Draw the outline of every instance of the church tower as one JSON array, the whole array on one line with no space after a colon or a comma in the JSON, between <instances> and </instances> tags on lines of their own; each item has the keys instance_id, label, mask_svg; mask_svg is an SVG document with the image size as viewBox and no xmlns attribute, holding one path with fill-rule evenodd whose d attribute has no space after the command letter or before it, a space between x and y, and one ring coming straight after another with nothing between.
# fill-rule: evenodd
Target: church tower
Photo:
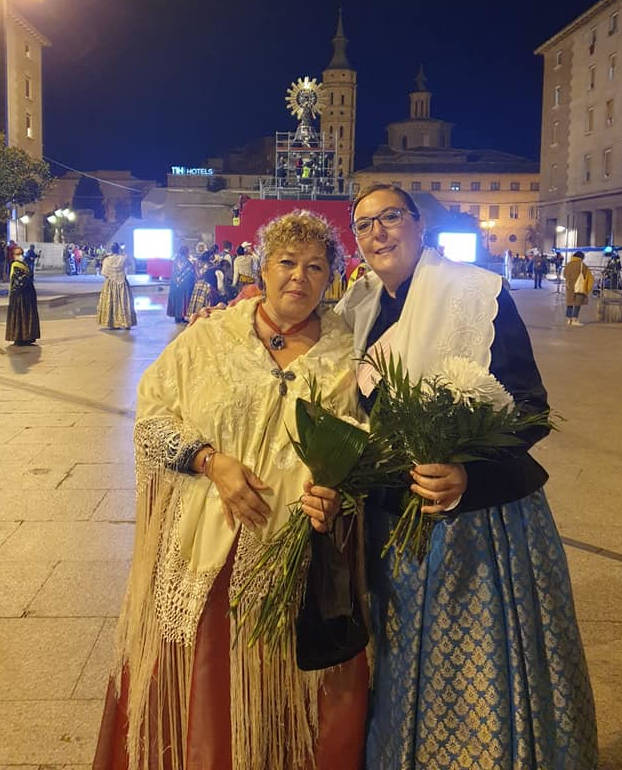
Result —
<instances>
[{"instance_id":1,"label":"church tower","mask_svg":"<svg viewBox=\"0 0 622 770\"><path fill-rule=\"evenodd\" d=\"M328 66L322 74L326 105L321 115L320 129L324 134L326 139L332 139L336 148L335 167L337 175L347 179L352 173L354 169L355 121L356 113L356 73L350 66L346 53L347 40L344 35L343 29L342 12L340 7L336 35L332 40L333 46L333 56Z\"/></svg>"}]
</instances>

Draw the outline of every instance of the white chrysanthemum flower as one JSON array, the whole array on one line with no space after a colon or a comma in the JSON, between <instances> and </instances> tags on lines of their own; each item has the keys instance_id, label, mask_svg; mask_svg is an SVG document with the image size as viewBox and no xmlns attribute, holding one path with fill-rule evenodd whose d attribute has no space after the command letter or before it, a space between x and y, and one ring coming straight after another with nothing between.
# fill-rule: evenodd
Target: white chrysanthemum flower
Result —
<instances>
[{"instance_id":1,"label":"white chrysanthemum flower","mask_svg":"<svg viewBox=\"0 0 622 770\"><path fill-rule=\"evenodd\" d=\"M450 391L456 404L463 403L470 408L476 402L490 403L496 412L506 407L512 407L514 403L512 396L508 393L499 381L486 369L470 359L458 356L453 356L444 359L436 373L440 385Z\"/></svg>"}]
</instances>

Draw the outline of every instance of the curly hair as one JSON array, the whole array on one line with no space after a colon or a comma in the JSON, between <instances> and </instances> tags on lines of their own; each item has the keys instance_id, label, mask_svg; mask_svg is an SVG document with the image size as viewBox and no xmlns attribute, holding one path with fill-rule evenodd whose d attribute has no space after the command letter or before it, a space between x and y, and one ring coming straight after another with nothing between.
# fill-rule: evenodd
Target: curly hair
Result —
<instances>
[{"instance_id":1,"label":"curly hair","mask_svg":"<svg viewBox=\"0 0 622 770\"><path fill-rule=\"evenodd\" d=\"M274 254L280 249L285 248L293 244L305 244L318 243L325 247L327 259L332 277L336 271L342 270L344 251L336 228L322 216L307 210L294 210L272 220L258 231L258 251L261 267Z\"/></svg>"}]
</instances>

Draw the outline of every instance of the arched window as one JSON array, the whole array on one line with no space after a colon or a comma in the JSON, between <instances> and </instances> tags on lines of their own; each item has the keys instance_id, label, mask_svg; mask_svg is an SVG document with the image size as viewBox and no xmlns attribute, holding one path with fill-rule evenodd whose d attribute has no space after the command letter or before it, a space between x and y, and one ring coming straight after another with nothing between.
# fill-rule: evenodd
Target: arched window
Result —
<instances>
[{"instance_id":1,"label":"arched window","mask_svg":"<svg viewBox=\"0 0 622 770\"><path fill-rule=\"evenodd\" d=\"M344 105L345 103L345 96L343 95L341 95L341 105Z\"/></svg>"},{"instance_id":2,"label":"arched window","mask_svg":"<svg viewBox=\"0 0 622 770\"><path fill-rule=\"evenodd\" d=\"M333 105L334 103L334 95L332 91L330 94L330 104Z\"/></svg>"},{"instance_id":3,"label":"arched window","mask_svg":"<svg viewBox=\"0 0 622 770\"><path fill-rule=\"evenodd\" d=\"M340 126L339 129L339 138L343 138L344 134L344 130L343 126Z\"/></svg>"}]
</instances>

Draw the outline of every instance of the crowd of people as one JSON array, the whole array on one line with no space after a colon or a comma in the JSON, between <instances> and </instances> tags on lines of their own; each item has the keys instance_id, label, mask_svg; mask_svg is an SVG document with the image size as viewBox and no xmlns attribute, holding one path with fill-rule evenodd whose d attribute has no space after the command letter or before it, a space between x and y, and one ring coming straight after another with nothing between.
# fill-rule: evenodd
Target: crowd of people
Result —
<instances>
[{"instance_id":1,"label":"crowd of people","mask_svg":"<svg viewBox=\"0 0 622 770\"><path fill-rule=\"evenodd\" d=\"M80 244L68 243L63 250L63 260L65 267L65 273L68 275L81 275L91 271L100 276L103 261L109 252L102 243L97 246L84 243Z\"/></svg>"},{"instance_id":2,"label":"crowd of people","mask_svg":"<svg viewBox=\"0 0 622 770\"><path fill-rule=\"evenodd\" d=\"M277 654L238 636L228 602L249 581L249 570L266 542L286 521L289 501L299 499L326 549L335 549L341 501L336 491L314 484L286 434L295 422L296 398L310 398L311 378L337 415L364 424L377 396L374 385L364 388L355 361L376 344L400 354L413 383L446 355L465 356L490 370L526 414L547 412L547 395L535 362L528 334L501 276L470 265L453 263L422 244L424 222L412 198L400 188L382 183L362 191L353 203L351 224L362 258L373 268L350 288L333 310L320 303L343 264L336 231L320 216L296 211L277 218L260 232L258 273L263 288L257 296L195 323L175 339L145 373L139 386L135 438L138 492L136 548L117 636L118 655L109 687L94 765L95 770L200 767L210 770L290 769L345 770L433 767L596 769L597 755L593 697L576 620L563 548L543 491L548 474L528 453L549 429L530 427L504 461L414 465L401 488L383 488L367 496L364 518L351 534L338 582L350 598L339 605L339 617L349 617L353 595L365 604L374 649L371 677L366 655L357 649L340 665L301 671L294 655L302 629L293 616L286 627L287 642ZM396 570L394 556L382 550L409 489L427 501L423 513L443 514L432 530L429 553L420 564L410 557ZM204 282L219 292L216 272L226 273L215 251L200 262ZM323 599L327 583L321 580L312 588Z\"/></svg>"}]
</instances>

